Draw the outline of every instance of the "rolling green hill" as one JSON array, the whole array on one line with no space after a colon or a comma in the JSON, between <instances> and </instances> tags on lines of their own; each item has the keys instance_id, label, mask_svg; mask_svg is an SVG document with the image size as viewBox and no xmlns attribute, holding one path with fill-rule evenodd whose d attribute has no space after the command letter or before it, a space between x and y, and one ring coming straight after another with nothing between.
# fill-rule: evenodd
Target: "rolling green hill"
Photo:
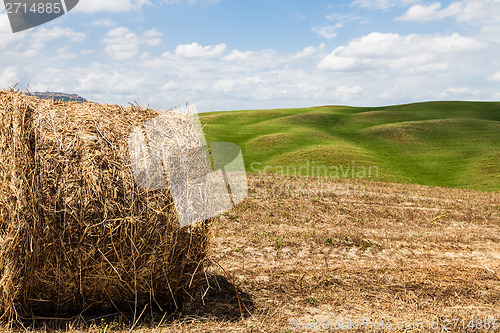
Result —
<instances>
[{"instance_id":1,"label":"rolling green hill","mask_svg":"<svg viewBox=\"0 0 500 333\"><path fill-rule=\"evenodd\" d=\"M427 102L384 107L356 107L334 106L294 109L257 110L203 113L200 117L208 141L225 141L237 143L242 149L247 171L348 178L355 178L490 191L500 191L500 102Z\"/></svg>"}]
</instances>

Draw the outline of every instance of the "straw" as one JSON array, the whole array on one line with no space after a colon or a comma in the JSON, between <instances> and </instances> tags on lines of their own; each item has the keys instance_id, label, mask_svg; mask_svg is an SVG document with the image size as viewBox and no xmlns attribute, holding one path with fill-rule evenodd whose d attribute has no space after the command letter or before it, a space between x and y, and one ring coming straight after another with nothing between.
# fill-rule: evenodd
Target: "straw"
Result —
<instances>
[{"instance_id":1,"label":"straw","mask_svg":"<svg viewBox=\"0 0 500 333\"><path fill-rule=\"evenodd\" d=\"M0 91L0 313L3 319L26 318L49 315L53 317L100 311L134 312L148 305L165 310L181 306L184 298L195 291L203 279L203 271L197 268L207 259L211 219L188 227L181 228L168 188L151 190L138 187L134 182L128 148L128 137L135 128L160 115L158 111L132 106L126 108L106 104L45 101L13 90ZM184 122L177 122L174 131L183 131ZM170 112L172 117L190 117Z\"/></svg>"}]
</instances>

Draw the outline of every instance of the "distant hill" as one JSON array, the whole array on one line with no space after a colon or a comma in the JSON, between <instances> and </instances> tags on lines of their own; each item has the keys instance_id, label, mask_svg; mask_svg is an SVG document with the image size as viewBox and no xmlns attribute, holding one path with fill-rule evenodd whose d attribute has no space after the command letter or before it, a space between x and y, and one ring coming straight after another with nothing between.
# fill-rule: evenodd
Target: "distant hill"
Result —
<instances>
[{"instance_id":1,"label":"distant hill","mask_svg":"<svg viewBox=\"0 0 500 333\"><path fill-rule=\"evenodd\" d=\"M71 102L86 102L87 100L80 96L76 94L71 94L56 92L33 92L28 94L28 95L32 95L37 97L41 99L52 99L56 101Z\"/></svg>"},{"instance_id":2,"label":"distant hill","mask_svg":"<svg viewBox=\"0 0 500 333\"><path fill-rule=\"evenodd\" d=\"M460 102L429 102L382 107L327 106L310 108L216 112L199 114L208 142L233 142L241 146L247 172L307 175L315 177L353 178L490 191L500 191L500 102Z\"/></svg>"}]
</instances>

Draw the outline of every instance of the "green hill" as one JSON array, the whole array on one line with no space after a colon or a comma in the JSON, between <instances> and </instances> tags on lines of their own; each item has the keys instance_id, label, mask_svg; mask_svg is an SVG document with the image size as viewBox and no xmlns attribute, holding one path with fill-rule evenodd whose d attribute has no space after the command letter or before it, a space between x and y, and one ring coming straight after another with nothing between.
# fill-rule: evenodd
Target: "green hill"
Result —
<instances>
[{"instance_id":1,"label":"green hill","mask_svg":"<svg viewBox=\"0 0 500 333\"><path fill-rule=\"evenodd\" d=\"M500 102L427 102L383 107L356 107L334 106L294 109L254 110L206 113L199 115L208 141L227 141L237 143L242 149L247 171L348 178L355 178L491 191L500 191Z\"/></svg>"}]
</instances>

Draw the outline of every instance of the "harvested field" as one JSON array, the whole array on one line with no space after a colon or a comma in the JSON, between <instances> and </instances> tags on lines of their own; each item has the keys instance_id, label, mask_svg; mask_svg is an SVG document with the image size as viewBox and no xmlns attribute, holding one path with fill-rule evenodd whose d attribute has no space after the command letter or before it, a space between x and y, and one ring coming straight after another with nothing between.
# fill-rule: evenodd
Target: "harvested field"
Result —
<instances>
[{"instance_id":1,"label":"harvested field","mask_svg":"<svg viewBox=\"0 0 500 333\"><path fill-rule=\"evenodd\" d=\"M212 265L206 274L211 286L203 297L186 306L183 312L163 318L146 310L144 315L149 321L139 325L136 332L294 332L292 324L329 320L334 324L367 319L368 323L414 323L414 330L378 329L362 326L344 331L359 332L384 332L440 331L416 325L439 322L440 330L449 322L449 328L456 332L474 331L469 328L461 329L462 319L467 326L473 319L477 329L477 320L500 320L500 195L463 190L420 186L334 179L320 179L249 175L250 196L235 209L221 217L214 230L215 239L211 252ZM126 331L126 326L114 320L98 322L82 330L90 332ZM76 321L69 325L68 331L81 331ZM234 281L239 291L239 303L230 280Z\"/></svg>"}]
</instances>

